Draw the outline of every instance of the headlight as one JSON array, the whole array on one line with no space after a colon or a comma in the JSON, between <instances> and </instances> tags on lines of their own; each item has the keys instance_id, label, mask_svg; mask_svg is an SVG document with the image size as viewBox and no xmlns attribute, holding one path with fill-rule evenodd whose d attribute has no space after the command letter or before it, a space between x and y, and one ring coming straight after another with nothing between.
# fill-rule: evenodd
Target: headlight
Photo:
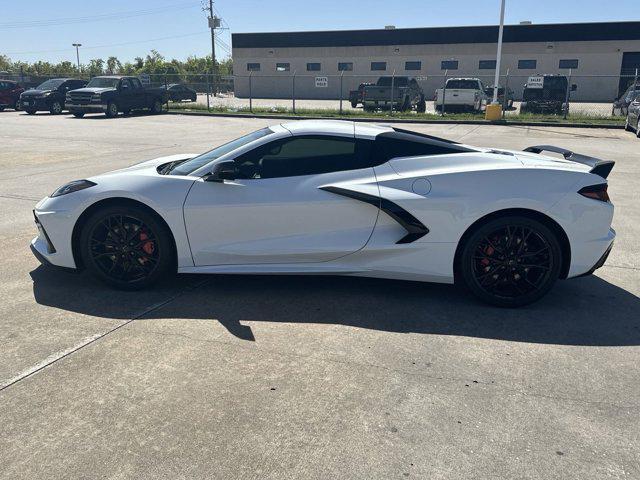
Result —
<instances>
[{"instance_id":1,"label":"headlight","mask_svg":"<svg viewBox=\"0 0 640 480\"><path fill-rule=\"evenodd\" d=\"M64 195L74 192L82 190L96 185L97 184L88 180L77 180L69 183L55 190L50 196L50 198L58 197Z\"/></svg>"}]
</instances>

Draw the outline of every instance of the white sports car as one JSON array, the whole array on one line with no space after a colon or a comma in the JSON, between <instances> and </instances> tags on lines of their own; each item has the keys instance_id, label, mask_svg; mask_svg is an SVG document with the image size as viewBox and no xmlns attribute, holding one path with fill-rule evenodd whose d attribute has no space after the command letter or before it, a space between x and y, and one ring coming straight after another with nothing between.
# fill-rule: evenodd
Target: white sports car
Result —
<instances>
[{"instance_id":1,"label":"white sports car","mask_svg":"<svg viewBox=\"0 0 640 480\"><path fill-rule=\"evenodd\" d=\"M479 148L392 127L341 121L300 121L261 129L200 155L173 155L65 185L37 204L34 212L39 234L30 244L34 253L44 264L85 270L118 288L141 288L170 273L279 274L335 274L463 284L481 299L502 306L518 306L537 300L559 279L589 274L604 263L616 236L611 224L614 208L608 199L606 178L615 163L579 155L553 146L535 146L520 152ZM543 150L558 153L564 158L540 155Z\"/></svg>"}]
</instances>

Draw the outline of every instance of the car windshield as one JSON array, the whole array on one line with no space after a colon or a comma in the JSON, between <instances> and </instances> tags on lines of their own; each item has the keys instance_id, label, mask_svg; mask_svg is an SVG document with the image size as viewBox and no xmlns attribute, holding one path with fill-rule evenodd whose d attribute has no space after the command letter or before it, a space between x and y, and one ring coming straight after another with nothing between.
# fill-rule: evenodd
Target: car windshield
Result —
<instances>
[{"instance_id":1,"label":"car windshield","mask_svg":"<svg viewBox=\"0 0 640 480\"><path fill-rule=\"evenodd\" d=\"M475 80L449 80L446 85L446 88L451 89L478 89L478 82Z\"/></svg>"},{"instance_id":2,"label":"car windshield","mask_svg":"<svg viewBox=\"0 0 640 480\"><path fill-rule=\"evenodd\" d=\"M38 90L52 90L56 89L66 81L63 79L52 79L44 82L37 87Z\"/></svg>"},{"instance_id":3,"label":"car windshield","mask_svg":"<svg viewBox=\"0 0 640 480\"><path fill-rule=\"evenodd\" d=\"M188 175L193 172L214 160L256 140L264 137L274 132L268 128L264 128L234 140L176 166L168 173L172 175Z\"/></svg>"},{"instance_id":4,"label":"car windshield","mask_svg":"<svg viewBox=\"0 0 640 480\"><path fill-rule=\"evenodd\" d=\"M96 77L91 79L89 83L87 84L86 88L116 88L118 84L119 80L118 78L100 77Z\"/></svg>"}]
</instances>

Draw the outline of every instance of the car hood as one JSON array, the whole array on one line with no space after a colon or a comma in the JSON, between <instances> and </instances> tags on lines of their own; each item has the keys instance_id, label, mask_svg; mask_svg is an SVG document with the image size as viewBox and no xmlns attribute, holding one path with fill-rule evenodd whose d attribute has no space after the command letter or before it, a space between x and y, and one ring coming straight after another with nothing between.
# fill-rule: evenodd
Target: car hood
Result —
<instances>
[{"instance_id":1,"label":"car hood","mask_svg":"<svg viewBox=\"0 0 640 480\"><path fill-rule=\"evenodd\" d=\"M73 90L70 92L77 93L101 93L109 91L114 91L117 89L112 87L104 88L89 88L85 87L80 89Z\"/></svg>"},{"instance_id":2,"label":"car hood","mask_svg":"<svg viewBox=\"0 0 640 480\"><path fill-rule=\"evenodd\" d=\"M168 163L186 160L193 158L199 154L192 153L184 153L182 154L178 154L156 158L151 160L144 161L125 168L108 172L91 178L94 181L99 181L101 177L110 176L110 177L118 175L129 175L135 173L157 173L157 167Z\"/></svg>"},{"instance_id":3,"label":"car hood","mask_svg":"<svg viewBox=\"0 0 640 480\"><path fill-rule=\"evenodd\" d=\"M30 89L31 90L24 91L22 95L24 97L40 96L48 93L52 92L52 90L48 90Z\"/></svg>"}]
</instances>

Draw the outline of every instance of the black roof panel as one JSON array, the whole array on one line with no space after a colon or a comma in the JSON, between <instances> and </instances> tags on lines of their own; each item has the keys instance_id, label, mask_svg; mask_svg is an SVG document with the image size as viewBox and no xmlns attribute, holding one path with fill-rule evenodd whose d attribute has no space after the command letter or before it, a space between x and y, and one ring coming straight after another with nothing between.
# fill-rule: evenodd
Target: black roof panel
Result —
<instances>
[{"instance_id":1,"label":"black roof panel","mask_svg":"<svg viewBox=\"0 0 640 480\"><path fill-rule=\"evenodd\" d=\"M483 43L497 43L498 26L463 26L454 27L360 30L261 33L233 33L232 38L232 48L307 47L330 47L353 46L442 44ZM640 22L603 22L595 23L512 25L506 25L504 29L504 43L572 41L599 41L640 40Z\"/></svg>"}]
</instances>

